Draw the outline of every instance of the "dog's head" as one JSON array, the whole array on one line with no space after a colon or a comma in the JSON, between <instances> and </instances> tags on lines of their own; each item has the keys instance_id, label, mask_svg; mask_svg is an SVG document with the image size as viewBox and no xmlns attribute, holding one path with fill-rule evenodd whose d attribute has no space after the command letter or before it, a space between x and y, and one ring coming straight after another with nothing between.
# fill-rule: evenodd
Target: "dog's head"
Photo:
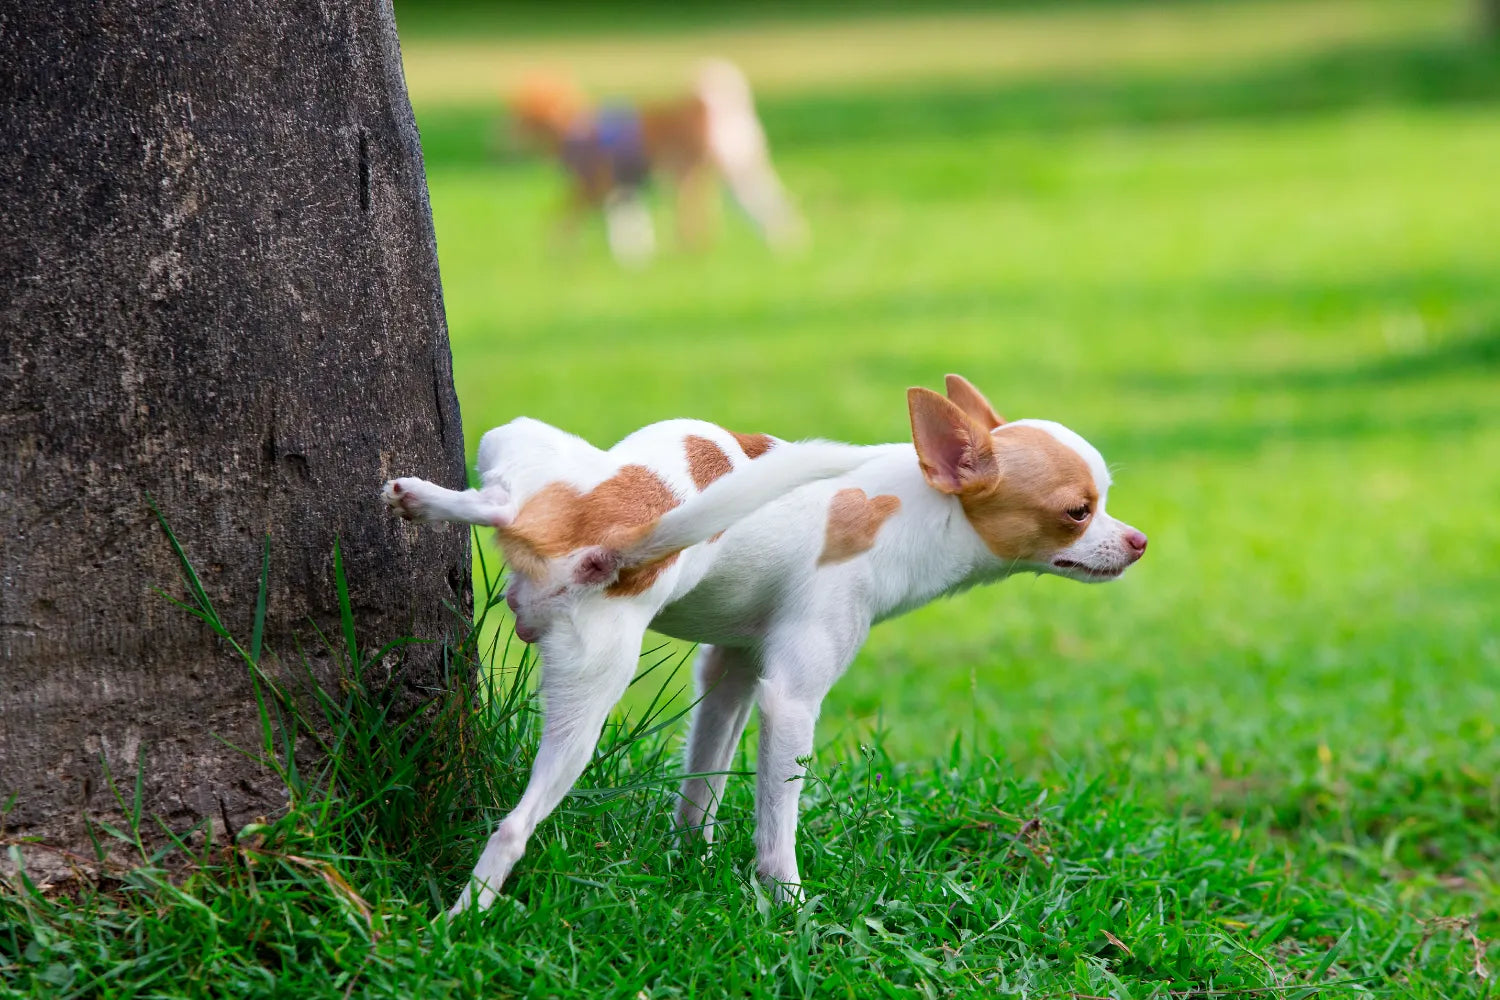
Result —
<instances>
[{"instance_id":1,"label":"dog's head","mask_svg":"<svg viewBox=\"0 0 1500 1000\"><path fill-rule=\"evenodd\" d=\"M559 75L535 73L524 79L511 96L509 104L516 130L524 141L555 142L569 133L589 113L589 101L582 89L574 81Z\"/></svg>"},{"instance_id":2,"label":"dog's head","mask_svg":"<svg viewBox=\"0 0 1500 1000\"><path fill-rule=\"evenodd\" d=\"M1085 582L1115 580L1146 551L1146 535L1105 512L1110 475L1100 453L1079 435L1052 421L1024 420L1006 423L977 389L959 375L947 376L947 398L925 388L912 388L907 392L913 437L923 474L933 488L959 499L966 518L991 552L1013 569L1053 574Z\"/></svg>"}]
</instances>

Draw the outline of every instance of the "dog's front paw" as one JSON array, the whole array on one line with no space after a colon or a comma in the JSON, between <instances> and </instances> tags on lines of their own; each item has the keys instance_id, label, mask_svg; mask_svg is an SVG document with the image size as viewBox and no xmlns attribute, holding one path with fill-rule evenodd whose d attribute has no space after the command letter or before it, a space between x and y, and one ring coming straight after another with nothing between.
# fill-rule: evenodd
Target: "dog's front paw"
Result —
<instances>
[{"instance_id":1,"label":"dog's front paw","mask_svg":"<svg viewBox=\"0 0 1500 1000\"><path fill-rule=\"evenodd\" d=\"M426 482L412 476L387 481L382 491L382 496L386 505L406 520L425 520L425 508L420 495L421 488Z\"/></svg>"},{"instance_id":2,"label":"dog's front paw","mask_svg":"<svg viewBox=\"0 0 1500 1000\"><path fill-rule=\"evenodd\" d=\"M464 888L456 902L447 912L449 918L456 918L473 906L481 911L488 909L494 900L497 894L487 886L482 887L477 883L472 882Z\"/></svg>"},{"instance_id":3,"label":"dog's front paw","mask_svg":"<svg viewBox=\"0 0 1500 1000\"><path fill-rule=\"evenodd\" d=\"M515 826L508 826L503 821L488 841L474 870L456 902L448 913L455 917L471 907L484 911L492 905L511 870L524 851L525 838Z\"/></svg>"},{"instance_id":4,"label":"dog's front paw","mask_svg":"<svg viewBox=\"0 0 1500 1000\"><path fill-rule=\"evenodd\" d=\"M772 885L771 892L773 900L779 904L787 904L799 906L806 901L805 893L800 883L777 882Z\"/></svg>"}]
</instances>

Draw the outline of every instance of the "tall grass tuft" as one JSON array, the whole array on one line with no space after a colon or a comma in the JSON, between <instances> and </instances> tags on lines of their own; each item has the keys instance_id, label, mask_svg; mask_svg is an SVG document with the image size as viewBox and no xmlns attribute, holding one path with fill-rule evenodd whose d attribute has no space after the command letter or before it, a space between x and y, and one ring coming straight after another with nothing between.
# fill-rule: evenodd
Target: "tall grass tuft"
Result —
<instances>
[{"instance_id":1,"label":"tall grass tuft","mask_svg":"<svg viewBox=\"0 0 1500 1000\"><path fill-rule=\"evenodd\" d=\"M288 807L228 835L206 820L190 831L173 831L142 811L142 774L130 785L108 778L126 825L93 821L94 857L72 856L74 877L42 886L30 880L16 843L9 850L18 872L0 899L0 986L23 980L61 996L153 994L172 965L187 958L166 942L204 932L238 939L239 960L280 975L318 946L318 927L332 921L369 947L418 914L439 913L456 895L497 808L520 798L540 734L532 652L526 649L514 670L492 671L483 664L513 632L485 626L503 604L503 574L482 574L491 583L464 620L462 639L444 648L441 692L401 720L391 719L388 686L373 679L400 672L376 670L419 639L403 638L374 649L360 647L338 541L333 551L333 583L340 610L339 629L331 635L309 623L322 652L337 667L334 684L319 683L304 649L295 650L301 682L293 689L263 668L272 651L263 644L271 541L266 537L251 633L239 638L226 627L181 544L153 502L151 507L178 560L185 599L159 591L162 598L202 622L242 661L251 682L262 735L258 747L240 747L285 785ZM664 731L676 721L657 698L640 718L619 720L606 727L590 771L597 789L586 789L562 812L608 813L608 824L627 843L626 831L648 826L654 791L673 783ZM79 961L74 936L88 927L90 937L144 932L158 944L123 965L100 950L101 965ZM649 650L639 681L670 665L663 693L682 666ZM34 963L53 953L60 959L34 969ZM213 994L246 995L216 985Z\"/></svg>"}]
</instances>

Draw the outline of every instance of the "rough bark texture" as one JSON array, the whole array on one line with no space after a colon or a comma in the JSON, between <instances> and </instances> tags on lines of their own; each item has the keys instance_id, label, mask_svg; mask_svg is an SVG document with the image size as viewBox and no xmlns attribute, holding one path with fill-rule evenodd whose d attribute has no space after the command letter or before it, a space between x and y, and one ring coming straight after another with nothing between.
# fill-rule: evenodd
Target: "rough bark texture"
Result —
<instances>
[{"instance_id":1,"label":"rough bark texture","mask_svg":"<svg viewBox=\"0 0 1500 1000\"><path fill-rule=\"evenodd\" d=\"M463 481L463 450L423 167L389 0L67 1L0 6L0 544L0 803L16 794L2 831L78 845L84 816L114 813L105 766L129 793L143 756L147 810L179 829L224 809L236 824L285 804L279 785L224 742L254 749L261 741L247 672L207 630L152 591L181 592L175 562L145 503L148 490L171 523L232 630L248 638L265 532L273 538L267 643L282 659L271 668L292 676L296 635L315 650L307 621L337 622L331 550L340 537L360 636L371 644L407 634L439 638L455 626L443 603L465 606L470 586L468 540L462 532L415 531L383 513L377 490L388 475L415 474L455 485ZM400 676L407 696L437 680L439 649L413 647Z\"/></svg>"}]
</instances>

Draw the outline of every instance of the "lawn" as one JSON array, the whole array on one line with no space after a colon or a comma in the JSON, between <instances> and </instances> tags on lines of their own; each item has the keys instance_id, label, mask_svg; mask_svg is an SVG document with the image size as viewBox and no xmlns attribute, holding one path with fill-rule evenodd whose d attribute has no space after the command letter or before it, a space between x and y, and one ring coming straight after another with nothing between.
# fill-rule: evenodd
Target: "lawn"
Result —
<instances>
[{"instance_id":1,"label":"lawn","mask_svg":"<svg viewBox=\"0 0 1500 1000\"><path fill-rule=\"evenodd\" d=\"M656 651L581 793L543 827L494 915L451 925L431 919L465 874L481 829L518 795L534 733L518 646L492 658L507 708L453 752L438 743L368 754L299 795L292 816L263 832L259 855L210 867L179 889L148 875L124 875L121 892L73 901L15 898L0 989L82 996L1089 996L1094 997L1489 996L1500 934L1500 732L1500 57L1463 37L1464 4L1317 1L1067 5L985 13L712 21L647 36L610 23L570 40L551 22L486 41L447 10L403 19L411 89L423 134L457 380L471 456L482 430L525 413L605 444L654 419L696 415L742 431L872 442L907 438L904 391L961 371L1008 416L1060 419L1097 444L1115 469L1109 509L1151 535L1151 552L1122 582L1100 588L1027 577L944 601L880 627L826 704L805 810L801 864L813 899L801 909L773 906L752 880L750 779L731 778L716 853L671 848L665 826L680 723L652 731L687 705L675 646ZM550 238L562 186L551 168L496 149L494 86L532 64L588 59L590 82L634 93L664 89L685 56L713 47L769 79L760 106L782 174L809 218L815 239L800 256L772 256L731 212L710 254L673 250L640 273L615 267L595 230L569 248Z\"/></svg>"}]
</instances>

